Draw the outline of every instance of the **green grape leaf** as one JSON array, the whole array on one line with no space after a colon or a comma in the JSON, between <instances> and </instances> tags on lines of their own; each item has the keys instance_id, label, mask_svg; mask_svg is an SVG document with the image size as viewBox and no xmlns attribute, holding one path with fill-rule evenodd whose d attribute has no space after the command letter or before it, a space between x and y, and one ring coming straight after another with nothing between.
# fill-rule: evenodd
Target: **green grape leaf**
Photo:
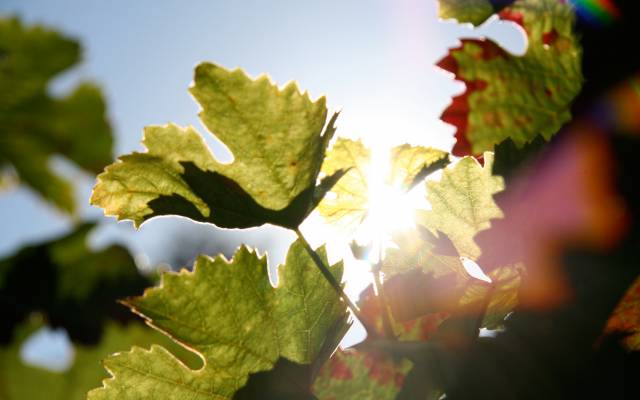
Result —
<instances>
[{"instance_id":1,"label":"green grape leaf","mask_svg":"<svg viewBox=\"0 0 640 400\"><path fill-rule=\"evenodd\" d=\"M21 356L21 347L29 336L43 326L42 318L34 316L16 330L16 339L8 346L0 348L0 399L8 400L85 400L87 391L99 385L102 379L106 378L104 370L100 365L100 360L114 352L134 345L142 346L160 342L179 353L181 360L189 365L198 366L198 360L193 357L192 353L183 350L169 339L155 331L137 323L133 323L124 327L112 322L107 324L101 341L94 346L74 345L74 362L68 370L58 372L24 363Z\"/></svg>"},{"instance_id":2,"label":"green grape leaf","mask_svg":"<svg viewBox=\"0 0 640 400\"><path fill-rule=\"evenodd\" d=\"M384 353L373 350L358 349L338 350L321 370L313 386L313 393L321 400L348 400L369 399L390 400L395 399L402 387L406 375L411 369L412 363L405 359L396 359Z\"/></svg>"},{"instance_id":3,"label":"green grape leaf","mask_svg":"<svg viewBox=\"0 0 640 400\"><path fill-rule=\"evenodd\" d=\"M480 250L473 238L476 233L489 227L491 219L502 217L502 213L492 198L494 194L503 190L504 186L502 178L497 176L492 176L493 154L488 152L484 154L484 163L483 168L474 158L466 157L458 161L454 166L445 169L440 180L427 182L427 196L433 210L419 212L419 223L431 230L443 232L450 238L460 255L476 260L480 254Z\"/></svg>"},{"instance_id":4,"label":"green grape leaf","mask_svg":"<svg viewBox=\"0 0 640 400\"><path fill-rule=\"evenodd\" d=\"M348 170L342 178L332 189L329 196L325 197L318 206L318 211L329 223L343 226L349 229L355 228L366 218L368 207L368 188L367 177L371 156L370 151L360 140L356 141L348 139L339 138L328 153L322 167L322 172L326 175L331 175L340 170Z\"/></svg>"},{"instance_id":5,"label":"green grape leaf","mask_svg":"<svg viewBox=\"0 0 640 400\"><path fill-rule=\"evenodd\" d=\"M471 23L477 26L493 15L495 11L490 0L439 0L439 17L443 19L454 19L461 23Z\"/></svg>"},{"instance_id":6,"label":"green grape leaf","mask_svg":"<svg viewBox=\"0 0 640 400\"><path fill-rule=\"evenodd\" d=\"M466 272L457 251L449 239L443 234L434 235L428 230L418 225L415 229L395 233L392 239L395 246L386 250L381 269L384 274L389 277L418 268L422 269L426 273L437 277L452 273L465 276Z\"/></svg>"},{"instance_id":7,"label":"green grape leaf","mask_svg":"<svg viewBox=\"0 0 640 400\"><path fill-rule=\"evenodd\" d=\"M336 344L332 333L345 331L335 328L346 323L346 309L331 286L322 276L300 242L295 242L290 248L284 265L279 268L278 287L274 289L270 284L265 258L242 246L230 261L202 256L196 262L193 272L164 273L160 287L147 290L143 296L129 299L125 302L151 325L187 348L198 353L205 363L200 370L188 369L163 347L153 346L148 350L137 348L110 357L103 363L113 378L104 381L104 386L89 393L89 400L107 399L178 398L203 399L229 399L246 383L250 374L272 369L280 357L298 364L309 364L326 355L325 344ZM331 268L336 279L340 280L343 266L337 265ZM321 257L326 261L325 251L320 248Z\"/></svg>"},{"instance_id":8,"label":"green grape leaf","mask_svg":"<svg viewBox=\"0 0 640 400\"><path fill-rule=\"evenodd\" d=\"M301 94L294 82L279 90L265 75L253 81L241 69L230 71L209 63L203 63L196 68L194 85L190 91L202 106L201 118L205 124L232 152L235 161L224 165L214 159L203 139L192 127L182 128L175 125L146 127L143 143L148 151L144 153L135 153L121 157L101 174L92 194L91 203L102 207L107 215L133 220L136 226L155 216L173 214L187 217L197 221L212 223L225 228L246 228L270 223L290 228L296 228L343 173L340 169L315 186L326 148L335 131L336 113L329 121L323 134L327 113L324 97L312 103L307 93Z\"/></svg>"},{"instance_id":9,"label":"green grape leaf","mask_svg":"<svg viewBox=\"0 0 640 400\"><path fill-rule=\"evenodd\" d=\"M407 359L403 357L393 357L389 354L378 350L376 345L379 341L372 339L373 335L370 331L369 339L353 348L345 350L338 350L322 368L313 386L313 392L320 400L339 399L394 399L401 392L406 379L415 366ZM399 323L392 319L394 333L398 341L425 341L431 339L442 322L449 316L445 313L436 313L413 320ZM360 295L358 303L362 315L367 321L367 325L373 328L377 338L384 338L384 332L382 318L382 310L379 298L374 292L373 286L369 286Z\"/></svg>"},{"instance_id":10,"label":"green grape leaf","mask_svg":"<svg viewBox=\"0 0 640 400\"><path fill-rule=\"evenodd\" d=\"M319 212L329 223L343 227L349 230L355 230L367 216L369 204L369 193L368 176L371 160L371 152L361 141L339 138L328 153L322 168L323 173L329 175L341 170L347 170L345 174L331 190L329 196L325 197L318 207ZM408 191L428 175L433 172L447 165L449 161L448 153L436 149L404 144L391 149L390 169L386 178L387 184L401 191Z\"/></svg>"},{"instance_id":11,"label":"green grape leaf","mask_svg":"<svg viewBox=\"0 0 640 400\"><path fill-rule=\"evenodd\" d=\"M488 273L488 277L492 280L491 284L475 280L468 284L463 295L459 300L460 307L464 307L481 303L485 309L485 314L480 326L481 328L496 329L502 326L505 317L515 309L519 303L518 293L521 285L524 268L522 264L501 267ZM486 303L486 307L482 304Z\"/></svg>"},{"instance_id":12,"label":"green grape leaf","mask_svg":"<svg viewBox=\"0 0 640 400\"><path fill-rule=\"evenodd\" d=\"M522 26L527 35L528 47L524 56L513 56L488 39L464 39L460 47L452 50L438 65L466 84L466 92L454 98L452 103L442 114L442 120L455 126L457 142L452 153L459 156L480 154L485 151L491 151L496 144L510 137L519 148L541 135L547 141L569 120L571 103L582 87L581 52L574 28L575 17L570 3L553 0L518 0L499 14L502 19L516 22Z\"/></svg>"},{"instance_id":13,"label":"green grape leaf","mask_svg":"<svg viewBox=\"0 0 640 400\"><path fill-rule=\"evenodd\" d=\"M49 80L80 61L80 44L41 27L26 28L16 19L0 19L0 98L0 166L3 170L12 169L21 181L63 211L71 213L76 210L71 183L54 172L50 166L51 158L57 155L62 156L87 172L97 173L112 160L113 140L110 127L106 119L105 103L100 90L94 84L82 83L66 97L55 98L46 93Z\"/></svg>"},{"instance_id":14,"label":"green grape leaf","mask_svg":"<svg viewBox=\"0 0 640 400\"><path fill-rule=\"evenodd\" d=\"M420 181L433 172L446 166L449 162L449 157L448 153L437 149L418 146L412 146L406 144L394 147L391 151L391 167L389 179L392 185L408 190L417 185Z\"/></svg>"},{"instance_id":15,"label":"green grape leaf","mask_svg":"<svg viewBox=\"0 0 640 400\"><path fill-rule=\"evenodd\" d=\"M125 321L133 318L125 308L116 303L116 299L141 293L152 282L140 274L132 257L124 247L115 245L99 250L91 250L86 241L95 224L86 223L64 237L43 243L25 247L0 261L0 343L8 343L13 335L14 328L34 312L42 313L50 325L65 327L73 341L89 344L99 342L106 319Z\"/></svg>"}]
</instances>

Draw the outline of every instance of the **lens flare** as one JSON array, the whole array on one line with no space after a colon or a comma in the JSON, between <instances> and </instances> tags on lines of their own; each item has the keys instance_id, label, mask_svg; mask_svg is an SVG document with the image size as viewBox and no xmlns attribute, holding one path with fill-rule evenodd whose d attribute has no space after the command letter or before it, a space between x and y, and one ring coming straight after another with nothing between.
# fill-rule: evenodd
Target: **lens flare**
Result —
<instances>
[{"instance_id":1,"label":"lens flare","mask_svg":"<svg viewBox=\"0 0 640 400\"><path fill-rule=\"evenodd\" d=\"M594 25L605 26L610 25L620 18L620 12L613 0L572 0L571 3L575 6L578 17L587 22Z\"/></svg>"}]
</instances>

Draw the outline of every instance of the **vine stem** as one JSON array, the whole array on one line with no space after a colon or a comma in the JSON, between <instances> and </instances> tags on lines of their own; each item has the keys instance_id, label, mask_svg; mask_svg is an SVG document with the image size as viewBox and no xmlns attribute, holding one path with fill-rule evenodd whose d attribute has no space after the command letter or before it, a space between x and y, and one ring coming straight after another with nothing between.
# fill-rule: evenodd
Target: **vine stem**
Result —
<instances>
[{"instance_id":1,"label":"vine stem","mask_svg":"<svg viewBox=\"0 0 640 400\"><path fill-rule=\"evenodd\" d=\"M494 293L495 293L495 283L492 282L486 295L479 311L478 316L475 322L473 331L474 335L474 339L478 337L480 333L480 329L485 317L487 312Z\"/></svg>"},{"instance_id":2,"label":"vine stem","mask_svg":"<svg viewBox=\"0 0 640 400\"><path fill-rule=\"evenodd\" d=\"M329 270L315 250L310 245L300 230L297 227L294 231L299 239L302 243L305 249L314 262L324 277L325 278L354 315L366 329L370 336L375 335L375 330L371 329L367 321L363 316L359 308L351 300L344 291L341 284L340 284Z\"/></svg>"},{"instance_id":3,"label":"vine stem","mask_svg":"<svg viewBox=\"0 0 640 400\"><path fill-rule=\"evenodd\" d=\"M372 272L374 283L378 296L378 300L382 315L383 328L386 337L391 340L395 339L395 335L390 320L391 320L389 314L388 303L381 279L382 250L381 246L378 246L378 262L372 267Z\"/></svg>"}]
</instances>

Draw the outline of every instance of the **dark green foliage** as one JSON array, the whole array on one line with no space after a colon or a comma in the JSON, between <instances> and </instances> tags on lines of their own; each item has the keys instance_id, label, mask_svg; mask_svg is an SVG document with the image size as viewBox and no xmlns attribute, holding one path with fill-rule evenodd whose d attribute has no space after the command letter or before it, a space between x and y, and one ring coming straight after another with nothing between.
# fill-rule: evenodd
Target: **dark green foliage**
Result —
<instances>
[{"instance_id":1,"label":"dark green foliage","mask_svg":"<svg viewBox=\"0 0 640 400\"><path fill-rule=\"evenodd\" d=\"M73 341L86 344L97 343L101 337L105 320L127 321L133 319L132 315L116 301L121 298L140 293L151 284L150 280L140 275L132 257L124 247L116 245L97 251L90 249L87 244L87 238L95 224L86 223L64 237L48 242L23 248L15 254L0 261L0 343L7 343L12 339L14 328L34 312L43 313L49 326L65 328Z\"/></svg>"}]
</instances>

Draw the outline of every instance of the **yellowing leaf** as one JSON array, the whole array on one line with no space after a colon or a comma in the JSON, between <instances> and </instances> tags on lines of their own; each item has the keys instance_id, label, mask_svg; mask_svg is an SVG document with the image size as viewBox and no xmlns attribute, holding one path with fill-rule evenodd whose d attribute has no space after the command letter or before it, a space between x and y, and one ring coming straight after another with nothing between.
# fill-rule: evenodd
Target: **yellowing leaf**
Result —
<instances>
[{"instance_id":1,"label":"yellowing leaf","mask_svg":"<svg viewBox=\"0 0 640 400\"><path fill-rule=\"evenodd\" d=\"M316 182L327 145L335 130L334 125L337 114L329 121L323 134L327 111L324 97L312 103L307 93L301 94L293 82L279 90L265 75L253 81L239 69L231 71L208 63L197 66L192 93L202 106L201 118L205 124L233 152L234 160L231 164L222 164L215 160L200 135L192 128L183 128L173 125L146 128L144 142L148 152L123 156L100 175L91 199L92 203L105 209L106 215L114 215L119 219L131 219L138 226L147 219L160 215L175 214L229 228L242 228L271 223L290 228L297 227L343 172L339 170L316 187Z\"/></svg>"},{"instance_id":2,"label":"yellowing leaf","mask_svg":"<svg viewBox=\"0 0 640 400\"><path fill-rule=\"evenodd\" d=\"M437 65L455 75L456 79L465 83L466 91L455 99L442 115L442 120L457 127L457 141L452 153L459 156L480 154L485 151L492 151L495 145L509 138L520 148L540 135L547 141L569 120L571 103L582 87L581 56L578 39L574 31L575 16L569 2L554 0L518 0L499 14L501 19L515 22L522 26L527 36L528 48L523 56L511 55L489 39L464 39L460 47L453 50Z\"/></svg>"},{"instance_id":3,"label":"yellowing leaf","mask_svg":"<svg viewBox=\"0 0 640 400\"><path fill-rule=\"evenodd\" d=\"M421 212L419 216L420 223L433 231L440 231L447 235L451 240L461 256L477 259L481 251L473 239L476 233L489 227L491 219L502 217L502 213L492 198L494 194L504 189L502 177L492 176L492 169L493 155L489 153L484 153L484 167L480 166L476 160L470 157L465 157L452 167L445 169L439 182L433 181L427 182L427 196L433 210Z\"/></svg>"},{"instance_id":4,"label":"yellowing leaf","mask_svg":"<svg viewBox=\"0 0 640 400\"><path fill-rule=\"evenodd\" d=\"M328 153L321 170L328 176L340 170L348 170L319 205L318 209L320 213L329 223L338 225L350 230L355 230L367 216L369 204L369 188L368 177L371 161L371 154L369 149L365 147L361 141L339 138ZM407 191L430 173L445 166L449 162L448 153L440 150L405 144L391 149L391 163L388 175L385 179L387 183L400 191Z\"/></svg>"},{"instance_id":5,"label":"yellowing leaf","mask_svg":"<svg viewBox=\"0 0 640 400\"><path fill-rule=\"evenodd\" d=\"M354 229L366 218L368 207L368 189L367 176L371 157L370 150L366 148L360 140L356 141L348 139L339 138L328 153L322 167L322 172L329 176L341 169L348 170L344 176L340 179L325 198L319 204L318 211L329 223L341 225L349 229Z\"/></svg>"},{"instance_id":6,"label":"yellowing leaf","mask_svg":"<svg viewBox=\"0 0 640 400\"><path fill-rule=\"evenodd\" d=\"M387 249L382 264L382 271L388 276L406 272L416 268L422 269L426 273L432 274L436 277L452 273L459 275L466 275L464 267L456 250L446 236L442 234L437 236L422 228L418 227L415 229L397 233L392 238L396 247Z\"/></svg>"},{"instance_id":7,"label":"yellowing leaf","mask_svg":"<svg viewBox=\"0 0 640 400\"><path fill-rule=\"evenodd\" d=\"M439 0L439 17L443 19L455 19L462 23L471 23L474 25L478 25L483 22L494 13L494 9L490 0Z\"/></svg>"},{"instance_id":8,"label":"yellowing leaf","mask_svg":"<svg viewBox=\"0 0 640 400\"><path fill-rule=\"evenodd\" d=\"M117 354L105 360L104 365L114 378L104 381L104 387L90 392L88 399L138 399L159 398L230 399L247 381L249 374L272 369L280 356L299 364L310 364L322 353L324 345L335 345L331 332L343 331L335 327L345 324L346 310L333 289L317 269L301 244L297 242L290 248L285 265L280 267L278 287L274 289L269 282L266 259L242 246L230 262L221 257L214 259L203 256L198 259L192 272L183 271L178 274L164 274L160 287L147 290L144 296L128 300L127 304L137 313L145 317L149 324L200 355L205 363L199 371L188 368L162 347L154 346L147 350L135 348L129 352ZM331 271L339 281L342 273L342 266L334 266Z\"/></svg>"},{"instance_id":9,"label":"yellowing leaf","mask_svg":"<svg viewBox=\"0 0 640 400\"><path fill-rule=\"evenodd\" d=\"M445 166L449 163L448 153L437 149L418 146L412 146L405 144L393 148L391 151L391 167L389 179L391 184L407 190L411 188L430 173Z\"/></svg>"}]
</instances>

